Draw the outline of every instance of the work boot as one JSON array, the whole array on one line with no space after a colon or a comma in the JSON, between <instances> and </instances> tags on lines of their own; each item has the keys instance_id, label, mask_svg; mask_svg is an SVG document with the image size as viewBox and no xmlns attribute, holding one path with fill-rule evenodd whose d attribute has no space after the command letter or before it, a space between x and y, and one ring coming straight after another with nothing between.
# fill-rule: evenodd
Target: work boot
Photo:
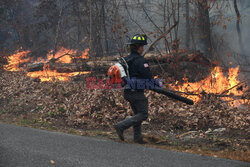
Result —
<instances>
[{"instance_id":1,"label":"work boot","mask_svg":"<svg viewBox=\"0 0 250 167\"><path fill-rule=\"evenodd\" d=\"M114 127L118 136L121 141L124 141L123 130L122 130L116 125L114 125Z\"/></svg>"},{"instance_id":2,"label":"work boot","mask_svg":"<svg viewBox=\"0 0 250 167\"><path fill-rule=\"evenodd\" d=\"M134 141L135 143L144 144L143 139L141 132L141 123L142 122L138 123L133 126L134 136Z\"/></svg>"},{"instance_id":3,"label":"work boot","mask_svg":"<svg viewBox=\"0 0 250 167\"><path fill-rule=\"evenodd\" d=\"M141 138L134 139L134 142L140 144L145 144L147 143L143 141L143 137L139 137Z\"/></svg>"}]
</instances>

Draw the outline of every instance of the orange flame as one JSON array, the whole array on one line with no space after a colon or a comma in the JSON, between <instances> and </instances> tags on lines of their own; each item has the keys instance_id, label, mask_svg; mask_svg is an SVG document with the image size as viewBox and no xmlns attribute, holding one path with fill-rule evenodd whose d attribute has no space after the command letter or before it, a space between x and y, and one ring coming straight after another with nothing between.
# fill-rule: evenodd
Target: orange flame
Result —
<instances>
[{"instance_id":1,"label":"orange flame","mask_svg":"<svg viewBox=\"0 0 250 167\"><path fill-rule=\"evenodd\" d=\"M198 82L193 82L195 83L188 82L187 77L182 79L186 82L181 85L175 84L177 85L168 85L171 87L176 90L183 92L192 92L192 94L197 94L195 95L189 95L189 98L196 102L196 103L200 101L202 97L202 93L211 94L217 94L230 95L239 96L243 95L244 90L237 90L236 88L232 88L240 83L241 82L237 79L239 71L239 67L234 68L230 68L228 73L228 77L224 76L223 72L221 68L217 66L212 70L210 75L206 78ZM247 104L249 100L245 100L239 99L241 100L233 100L233 98L229 97L223 97L222 99L226 101L231 101L230 105L236 107L240 106L242 104Z\"/></svg>"},{"instance_id":2,"label":"orange flame","mask_svg":"<svg viewBox=\"0 0 250 167\"><path fill-rule=\"evenodd\" d=\"M74 58L79 58L88 59L89 49L85 49L85 51L83 52L77 52L77 50L72 50L66 49L62 47L63 48L60 48L58 52L56 52L54 57L55 59L60 58L58 61L58 62L65 63L72 63L72 56L74 56ZM49 60L53 58L53 53L54 51L53 50L49 52L47 56L47 60L48 58ZM78 57L77 55L78 53Z\"/></svg>"},{"instance_id":3,"label":"orange flame","mask_svg":"<svg viewBox=\"0 0 250 167\"><path fill-rule=\"evenodd\" d=\"M47 55L46 59L42 59L40 58L36 61L33 62L35 63L39 62L43 63L47 63L53 58L59 60L56 62L65 63L71 63L73 58L79 58L88 59L89 49L85 49L85 51L83 52L77 52L76 50L72 50L61 47L54 55L52 50ZM64 73L60 73L55 70L51 70L47 64L45 64L42 71L28 72L27 75L33 78L39 78L42 82L47 81L53 81L57 80L62 81L69 81L72 76L80 75L81 74L86 74L90 72L80 72ZM8 65L7 65L3 68L8 71L19 71L23 69L18 66L22 63L26 63L32 60L30 59L32 58L27 58L27 54L31 53L29 52L31 51L17 51L17 52L9 57Z\"/></svg>"},{"instance_id":4,"label":"orange flame","mask_svg":"<svg viewBox=\"0 0 250 167\"><path fill-rule=\"evenodd\" d=\"M27 58L27 55L31 52L29 51L16 51L16 53L15 53L8 58L8 65L5 65L4 68L5 70L10 71L17 71L21 70L19 68L19 64L20 64L30 61L30 58Z\"/></svg>"},{"instance_id":5,"label":"orange flame","mask_svg":"<svg viewBox=\"0 0 250 167\"><path fill-rule=\"evenodd\" d=\"M45 71L30 72L26 75L31 77L34 78L39 78L42 82L47 81L49 82L58 80L59 81L69 81L70 79L70 77L79 75L83 74L87 74L90 72L80 72L64 73L58 73L57 71L53 70L43 70Z\"/></svg>"},{"instance_id":6,"label":"orange flame","mask_svg":"<svg viewBox=\"0 0 250 167\"><path fill-rule=\"evenodd\" d=\"M45 63L52 59L52 58L57 59L59 58L58 62L65 63L72 63L72 59L74 58L78 58L87 59L89 58L89 49L85 49L85 51L83 52L78 52L78 54L76 50L65 49L67 48L61 47L55 54L54 56L54 51L52 50L48 53L46 59L40 59L35 62L43 62Z\"/></svg>"}]
</instances>

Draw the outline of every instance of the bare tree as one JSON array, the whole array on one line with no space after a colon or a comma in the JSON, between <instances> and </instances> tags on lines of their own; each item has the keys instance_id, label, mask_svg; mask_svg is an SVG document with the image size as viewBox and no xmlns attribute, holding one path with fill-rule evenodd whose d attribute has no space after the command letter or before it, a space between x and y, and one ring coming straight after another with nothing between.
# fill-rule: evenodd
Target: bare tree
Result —
<instances>
[{"instance_id":1,"label":"bare tree","mask_svg":"<svg viewBox=\"0 0 250 167\"><path fill-rule=\"evenodd\" d=\"M212 58L211 56L213 55L211 53L212 47L210 25L209 10L208 1L206 0L197 0L196 3L198 10L198 25L200 33L199 35L200 41L200 46L205 55L207 55Z\"/></svg>"},{"instance_id":2,"label":"bare tree","mask_svg":"<svg viewBox=\"0 0 250 167\"><path fill-rule=\"evenodd\" d=\"M101 8L102 12L102 24L104 36L105 47L105 51L106 55L109 55L109 51L108 38L107 30L106 19L105 2L106 3L107 3L106 0L102 0L102 10Z\"/></svg>"},{"instance_id":3,"label":"bare tree","mask_svg":"<svg viewBox=\"0 0 250 167\"><path fill-rule=\"evenodd\" d=\"M92 40L93 36L92 38L93 30L93 19L92 12L93 14L92 4L92 0L89 0L89 23L90 21L89 26L90 24L89 31L89 44L90 54L92 55L94 51L93 50Z\"/></svg>"},{"instance_id":4,"label":"bare tree","mask_svg":"<svg viewBox=\"0 0 250 167\"><path fill-rule=\"evenodd\" d=\"M185 6L186 10L185 13L186 11L186 35L185 44L187 49L189 50L190 48L190 32L191 34L190 29L190 20L189 5L189 0L186 0Z\"/></svg>"},{"instance_id":5,"label":"bare tree","mask_svg":"<svg viewBox=\"0 0 250 167\"><path fill-rule=\"evenodd\" d=\"M238 35L238 39L241 52L241 53L245 54L244 47L243 42L242 44L242 39L240 26L241 20L241 15L238 8L237 1L238 0L234 0L234 7L237 18L236 21L236 27Z\"/></svg>"}]
</instances>

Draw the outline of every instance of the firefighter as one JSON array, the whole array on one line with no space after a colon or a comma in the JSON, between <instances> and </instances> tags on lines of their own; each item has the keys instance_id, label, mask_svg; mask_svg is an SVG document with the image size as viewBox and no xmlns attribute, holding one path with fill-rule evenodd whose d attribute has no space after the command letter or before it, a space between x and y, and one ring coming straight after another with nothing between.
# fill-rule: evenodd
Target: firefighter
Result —
<instances>
[{"instance_id":1,"label":"firefighter","mask_svg":"<svg viewBox=\"0 0 250 167\"><path fill-rule=\"evenodd\" d=\"M148 100L144 94L144 88L132 87L125 87L124 92L124 98L129 102L134 114L132 117L126 119L121 121L115 125L114 126L120 140L124 141L124 139L123 132L130 127L133 126L134 136L134 142L136 143L143 144L143 138L141 132L141 126L142 122L146 120L148 117ZM129 74L130 78L136 78L136 81L143 80L154 80L151 75L148 61L142 56L142 54L144 50L144 45L147 45L147 36L138 34L133 36L129 44L130 46L130 53L125 59L128 64L129 68ZM158 86L162 87L162 83L155 80Z\"/></svg>"}]
</instances>

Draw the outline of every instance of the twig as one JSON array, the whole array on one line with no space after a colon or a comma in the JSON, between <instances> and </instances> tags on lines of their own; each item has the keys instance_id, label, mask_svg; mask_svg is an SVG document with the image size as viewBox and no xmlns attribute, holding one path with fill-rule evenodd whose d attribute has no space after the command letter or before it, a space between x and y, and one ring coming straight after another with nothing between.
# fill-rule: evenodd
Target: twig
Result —
<instances>
[{"instance_id":1,"label":"twig","mask_svg":"<svg viewBox=\"0 0 250 167\"><path fill-rule=\"evenodd\" d=\"M65 54L64 54L60 56L57 58L53 58L48 61L49 62L45 64L47 64L56 62L58 60L63 57L67 55L72 55L67 53Z\"/></svg>"},{"instance_id":2,"label":"twig","mask_svg":"<svg viewBox=\"0 0 250 167\"><path fill-rule=\"evenodd\" d=\"M235 88L240 86L241 85L246 83L246 81L242 81L244 82L241 82L238 84L222 92L220 95L223 95L227 93L231 90Z\"/></svg>"},{"instance_id":3,"label":"twig","mask_svg":"<svg viewBox=\"0 0 250 167\"><path fill-rule=\"evenodd\" d=\"M160 36L147 47L143 53L142 56L146 56L145 55L150 49L153 45L154 45L165 36L170 32L171 32L172 29L176 26L177 26L178 22L174 22L176 23L170 27L167 31Z\"/></svg>"},{"instance_id":4,"label":"twig","mask_svg":"<svg viewBox=\"0 0 250 167\"><path fill-rule=\"evenodd\" d=\"M238 98L242 98L243 96L228 95L218 94L211 93L207 93L203 91L203 92L197 94L197 93L188 92L184 92L171 90L172 92L179 93L192 96L198 96L206 94L210 96L221 97L231 97Z\"/></svg>"},{"instance_id":5,"label":"twig","mask_svg":"<svg viewBox=\"0 0 250 167\"><path fill-rule=\"evenodd\" d=\"M61 18L63 9L63 7L61 7L59 14L57 25L56 34L54 42L54 46L53 57L55 56L57 44L58 42L59 33L60 29Z\"/></svg>"}]
</instances>

